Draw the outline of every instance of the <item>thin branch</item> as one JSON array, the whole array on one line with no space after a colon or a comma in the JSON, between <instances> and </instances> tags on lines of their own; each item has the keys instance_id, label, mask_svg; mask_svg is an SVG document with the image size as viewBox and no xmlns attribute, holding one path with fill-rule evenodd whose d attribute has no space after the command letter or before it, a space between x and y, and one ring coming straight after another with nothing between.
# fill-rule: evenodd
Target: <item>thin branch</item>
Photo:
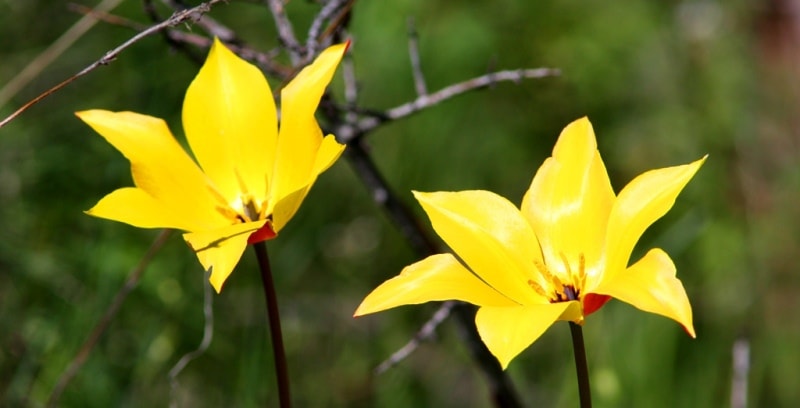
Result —
<instances>
[{"instance_id":1,"label":"thin branch","mask_svg":"<svg viewBox=\"0 0 800 408\"><path fill-rule=\"evenodd\" d=\"M204 305L203 309L204 319L204 326L203 335L200 343L196 349L183 355L175 365L169 371L168 376L170 383L170 407L173 408L177 407L177 392L179 385L177 377L189 362L205 353L208 349L213 338L214 317L213 312L213 292L209 280L210 272L203 275L204 299Z\"/></svg>"},{"instance_id":2,"label":"thin branch","mask_svg":"<svg viewBox=\"0 0 800 408\"><path fill-rule=\"evenodd\" d=\"M750 345L749 341L746 337L742 337L734 342L732 349L732 368L733 372L731 390L731 408L746 408L748 397L748 382L750 367Z\"/></svg>"},{"instance_id":3,"label":"thin branch","mask_svg":"<svg viewBox=\"0 0 800 408\"><path fill-rule=\"evenodd\" d=\"M83 16L46 49L35 58L0 90L0 108L4 105L21 90L32 80L37 77L40 73L98 22L94 16L88 14ZM116 7L123 0L103 0L93 9L99 12L104 12L109 11ZM5 123L5 120L0 126Z\"/></svg>"},{"instance_id":4,"label":"thin branch","mask_svg":"<svg viewBox=\"0 0 800 408\"><path fill-rule=\"evenodd\" d=\"M425 78L421 68L420 58L418 46L418 36L413 17L408 17L408 48L415 88L418 97L422 97L428 94Z\"/></svg>"},{"instance_id":5,"label":"thin branch","mask_svg":"<svg viewBox=\"0 0 800 408\"><path fill-rule=\"evenodd\" d=\"M156 254L163 246L171 234L171 230L163 230L155 239L148 250L140 260L136 267L132 269L123 287L118 291L105 313L100 319L69 365L61 375L48 400L47 407L58 407L58 401L63 392L85 362L102 335L108 327L131 291L136 287L146 269Z\"/></svg>"},{"instance_id":6,"label":"thin branch","mask_svg":"<svg viewBox=\"0 0 800 408\"><path fill-rule=\"evenodd\" d=\"M417 349L421 343L435 338L436 334L436 330L441 323L449 316L452 309L456 302L450 301L444 303L422 327L408 343L394 353L380 364L374 370L374 374L379 375L387 371L394 366L398 364Z\"/></svg>"},{"instance_id":7,"label":"thin branch","mask_svg":"<svg viewBox=\"0 0 800 408\"><path fill-rule=\"evenodd\" d=\"M357 121L357 113L352 110L357 106L358 92L358 86L356 78L354 61L352 53L345 53L342 63L342 69L344 88L344 97L347 108L344 117L345 123L351 124Z\"/></svg>"},{"instance_id":8,"label":"thin branch","mask_svg":"<svg viewBox=\"0 0 800 408\"><path fill-rule=\"evenodd\" d=\"M508 70L490 73L448 86L432 94L419 96L415 100L376 114L370 115L351 125L341 124L335 131L340 140L346 143L374 129L387 122L403 118L436 105L446 100L467 92L492 86L498 82L509 81L517 83L524 79L538 79L551 76L556 76L560 74L559 69L545 68Z\"/></svg>"},{"instance_id":9,"label":"thin branch","mask_svg":"<svg viewBox=\"0 0 800 408\"><path fill-rule=\"evenodd\" d=\"M282 78L289 76L294 71L289 68L278 63L275 59L278 55L280 51L277 49L267 53L257 51L240 43L226 44L228 48L235 52L241 57L257 65L267 74ZM172 47L176 44L184 44L193 46L204 49L208 49L212 45L212 40L206 36L180 31L173 28L169 28L162 31L170 37L168 42ZM76 4L71 4L70 7L76 11L82 13L90 13L97 19L113 25L132 29L137 31L141 31L147 28L147 26L117 15L106 13L101 13ZM197 64L202 64L203 60L194 58L192 54L188 56Z\"/></svg>"},{"instance_id":10,"label":"thin branch","mask_svg":"<svg viewBox=\"0 0 800 408\"><path fill-rule=\"evenodd\" d=\"M204 30L210 36L219 38L223 42L231 44L242 44L241 40L237 35L235 31L220 23L208 15L200 15L193 23ZM177 12L183 11L189 8L183 1L169 0L162 0L163 3Z\"/></svg>"},{"instance_id":11,"label":"thin branch","mask_svg":"<svg viewBox=\"0 0 800 408\"><path fill-rule=\"evenodd\" d=\"M210 0L193 8L176 13L166 20L161 23L152 26L129 39L119 46L108 52L101 58L71 77L54 86L27 103L0 122L0 129L25 111L45 98L54 93L83 76L91 72L101 66L109 64L115 60L120 53L135 43L148 36L167 28L196 19L198 16L208 12L213 5L228 0Z\"/></svg>"},{"instance_id":12,"label":"thin branch","mask_svg":"<svg viewBox=\"0 0 800 408\"><path fill-rule=\"evenodd\" d=\"M324 22L329 20L336 21L332 18L340 13L349 11L355 0L330 0L320 11L314 19L311 24L307 35L305 59L310 60L314 57L319 50L324 47L326 37L321 34Z\"/></svg>"},{"instance_id":13,"label":"thin branch","mask_svg":"<svg viewBox=\"0 0 800 408\"><path fill-rule=\"evenodd\" d=\"M181 52L189 58L193 62L197 64L202 64L202 56L187 46L185 42L175 40L170 34L170 30L163 30L161 33L162 37L171 49ZM153 0L143 0L143 7L146 15L150 18L153 23L156 23L163 20L157 11L155 5L153 4ZM141 27L138 31L142 31Z\"/></svg>"},{"instance_id":14,"label":"thin branch","mask_svg":"<svg viewBox=\"0 0 800 408\"><path fill-rule=\"evenodd\" d=\"M269 7L273 16L280 40L287 50L293 66L299 66L302 58L301 46L296 37L291 23L286 14L282 0L265 0Z\"/></svg>"}]
</instances>

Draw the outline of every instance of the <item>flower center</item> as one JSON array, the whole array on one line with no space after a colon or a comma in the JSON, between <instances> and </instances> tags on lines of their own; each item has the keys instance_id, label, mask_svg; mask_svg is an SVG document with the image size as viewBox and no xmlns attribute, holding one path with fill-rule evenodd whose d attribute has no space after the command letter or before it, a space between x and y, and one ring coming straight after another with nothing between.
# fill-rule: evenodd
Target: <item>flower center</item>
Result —
<instances>
[{"instance_id":1,"label":"flower center","mask_svg":"<svg viewBox=\"0 0 800 408\"><path fill-rule=\"evenodd\" d=\"M581 291L585 284L586 279L585 266L585 258L583 254L579 254L577 268L573 268L570 264L569 260L563 253L559 253L562 263L561 268L552 268L543 262L537 261L533 261L540 274L538 281L532 279L527 282L530 287L539 294L550 300L551 303L563 302L581 299Z\"/></svg>"},{"instance_id":2,"label":"flower center","mask_svg":"<svg viewBox=\"0 0 800 408\"><path fill-rule=\"evenodd\" d=\"M266 206L266 202L261 202L248 193L243 193L238 196L235 201L231 203L231 207L236 213L236 217L242 222L250 222L259 220L264 218Z\"/></svg>"}]
</instances>

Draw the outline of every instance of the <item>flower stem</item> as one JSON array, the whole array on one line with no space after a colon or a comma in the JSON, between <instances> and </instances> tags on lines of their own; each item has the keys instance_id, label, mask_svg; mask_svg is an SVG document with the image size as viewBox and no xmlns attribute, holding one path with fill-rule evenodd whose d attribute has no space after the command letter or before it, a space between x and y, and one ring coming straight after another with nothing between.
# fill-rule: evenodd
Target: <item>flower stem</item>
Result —
<instances>
[{"instance_id":1,"label":"flower stem","mask_svg":"<svg viewBox=\"0 0 800 408\"><path fill-rule=\"evenodd\" d=\"M581 408L591 408L591 394L589 380L589 375L584 342L581 326L573 322L569 322L573 346L576 369L578 380L578 384Z\"/></svg>"},{"instance_id":2,"label":"flower stem","mask_svg":"<svg viewBox=\"0 0 800 408\"><path fill-rule=\"evenodd\" d=\"M264 241L253 244L256 254L261 274L266 303L276 370L279 394L280 408L291 408L291 402L287 361L286 360L282 337L277 299L270 263L265 242Z\"/></svg>"}]
</instances>

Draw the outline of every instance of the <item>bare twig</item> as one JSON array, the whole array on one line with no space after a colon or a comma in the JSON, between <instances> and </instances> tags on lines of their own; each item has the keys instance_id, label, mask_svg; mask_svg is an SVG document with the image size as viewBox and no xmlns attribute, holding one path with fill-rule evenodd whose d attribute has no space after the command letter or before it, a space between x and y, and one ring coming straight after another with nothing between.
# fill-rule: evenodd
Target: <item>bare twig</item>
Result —
<instances>
[{"instance_id":1,"label":"bare twig","mask_svg":"<svg viewBox=\"0 0 800 408\"><path fill-rule=\"evenodd\" d=\"M498 82L509 81L517 83L523 79L535 79L559 75L560 70L549 68L507 70L490 73L448 86L432 94L419 96L415 100L376 114L371 114L352 125L344 124L335 129L337 137L344 142L348 142L355 138L371 131L386 122L403 118L440 103L446 100L467 92L492 86Z\"/></svg>"},{"instance_id":2,"label":"bare twig","mask_svg":"<svg viewBox=\"0 0 800 408\"><path fill-rule=\"evenodd\" d=\"M188 47L186 42L182 42L174 39L169 30L161 30L161 35L164 39L171 49L181 52L185 55L192 61L197 64L201 64L203 60L202 56L189 47ZM154 5L153 0L143 0L143 6L145 13L151 20L154 24L163 20L163 19L156 10L156 6ZM176 9L175 11L180 11Z\"/></svg>"},{"instance_id":3,"label":"bare twig","mask_svg":"<svg viewBox=\"0 0 800 408\"><path fill-rule=\"evenodd\" d=\"M51 88L25 104L23 106L0 122L0 129L22 113L48 96L54 93L83 76L91 72L100 66L107 65L114 61L121 52L140 40L161 30L186 22L190 21L209 11L213 5L228 0L210 0L193 8L178 12L173 15L168 19L158 24L152 26L129 39L119 46L108 52L101 58L71 77Z\"/></svg>"},{"instance_id":4,"label":"bare twig","mask_svg":"<svg viewBox=\"0 0 800 408\"><path fill-rule=\"evenodd\" d=\"M145 30L147 26L120 16L112 14L109 12L89 7L76 3L68 3L67 6L68 10L81 14L85 16L90 16L98 21L106 22L110 24L128 28L138 31Z\"/></svg>"},{"instance_id":5,"label":"bare twig","mask_svg":"<svg viewBox=\"0 0 800 408\"><path fill-rule=\"evenodd\" d=\"M257 65L267 74L282 78L290 76L293 70L278 63L275 59L279 53L279 50L274 50L268 53L260 52L241 44L226 44L229 48L243 58ZM106 13L101 13L73 3L70 7L76 11L82 13L89 13L99 20L106 22L110 24L133 29L139 31L146 29L147 26L117 15ZM208 49L212 43L211 39L202 35L184 32L171 28L162 31L169 37L169 45L182 44L192 45L199 48ZM191 55L189 55L192 61L200 65L202 61L195 58Z\"/></svg>"},{"instance_id":6,"label":"bare twig","mask_svg":"<svg viewBox=\"0 0 800 408\"><path fill-rule=\"evenodd\" d=\"M86 14L81 18L46 49L41 53L23 69L0 90L0 108L4 105L15 95L26 86L29 82L35 78L48 66L81 37L92 27L96 24L97 20L93 15ZM116 7L123 0L103 0L93 9L99 12L104 12L109 11ZM0 126L5 123L5 120Z\"/></svg>"},{"instance_id":7,"label":"bare twig","mask_svg":"<svg viewBox=\"0 0 800 408\"><path fill-rule=\"evenodd\" d=\"M205 14L199 16L193 23L202 29L211 36L219 38L223 42L231 44L241 44L241 40L237 35L235 31L220 23L211 17ZM170 7L177 12L183 11L189 8L183 1L169 0L162 0L161 2Z\"/></svg>"},{"instance_id":8,"label":"bare twig","mask_svg":"<svg viewBox=\"0 0 800 408\"><path fill-rule=\"evenodd\" d=\"M269 7L274 18L274 19L280 40L287 50L293 66L297 67L299 65L302 58L302 52L300 44L296 37L291 23L286 14L282 0L265 0Z\"/></svg>"},{"instance_id":9,"label":"bare twig","mask_svg":"<svg viewBox=\"0 0 800 408\"><path fill-rule=\"evenodd\" d=\"M419 347L422 342L435 338L437 328L450 314L452 308L457 302L449 301L444 303L422 327L408 343L399 349L375 368L373 372L377 375L382 374L395 365L399 363Z\"/></svg>"},{"instance_id":10,"label":"bare twig","mask_svg":"<svg viewBox=\"0 0 800 408\"><path fill-rule=\"evenodd\" d=\"M356 122L358 118L357 114L352 110L357 106L358 92L358 86L356 78L354 61L351 53L345 53L342 63L342 70L344 86L344 97L347 108L344 117L345 123L352 124Z\"/></svg>"},{"instance_id":11,"label":"bare twig","mask_svg":"<svg viewBox=\"0 0 800 408\"><path fill-rule=\"evenodd\" d=\"M421 66L418 44L418 36L413 17L408 17L408 48L415 88L418 97L422 97L428 95L427 87L424 75L422 71Z\"/></svg>"},{"instance_id":12,"label":"bare twig","mask_svg":"<svg viewBox=\"0 0 800 408\"><path fill-rule=\"evenodd\" d=\"M155 239L136 267L132 269L123 287L118 291L105 313L100 319L69 365L61 375L48 400L47 407L58 407L58 400L69 383L75 376L86 360L130 293L137 285L146 269L156 254L163 246L171 234L171 230L163 230Z\"/></svg>"},{"instance_id":13,"label":"bare twig","mask_svg":"<svg viewBox=\"0 0 800 408\"><path fill-rule=\"evenodd\" d=\"M733 375L731 389L731 408L747 408L748 381L750 366L750 344L747 338L740 338L734 342L732 349L732 363Z\"/></svg>"},{"instance_id":14,"label":"bare twig","mask_svg":"<svg viewBox=\"0 0 800 408\"><path fill-rule=\"evenodd\" d=\"M204 305L203 309L204 319L204 327L202 339L197 349L183 355L175 365L169 371L168 376L170 383L170 408L177 407L177 390L179 386L177 377L187 364L207 351L213 338L214 317L213 312L213 294L209 279L210 272L203 275L204 299Z\"/></svg>"},{"instance_id":15,"label":"bare twig","mask_svg":"<svg viewBox=\"0 0 800 408\"><path fill-rule=\"evenodd\" d=\"M334 20L333 17L340 13L349 11L355 0L329 0L317 15L310 26L308 33L308 37L306 41L305 60L312 60L318 51L327 45L325 42L326 37L321 34L322 28L325 21Z\"/></svg>"}]
</instances>

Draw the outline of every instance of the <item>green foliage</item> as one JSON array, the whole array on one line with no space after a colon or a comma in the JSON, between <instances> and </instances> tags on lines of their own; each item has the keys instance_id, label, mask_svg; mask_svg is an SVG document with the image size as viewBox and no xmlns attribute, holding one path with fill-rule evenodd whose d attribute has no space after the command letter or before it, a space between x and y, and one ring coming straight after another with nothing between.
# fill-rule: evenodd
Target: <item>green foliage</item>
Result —
<instances>
[{"instance_id":1,"label":"green foliage","mask_svg":"<svg viewBox=\"0 0 800 408\"><path fill-rule=\"evenodd\" d=\"M361 105L380 110L415 98L407 50L406 17L416 17L422 62L430 91L494 70L546 66L562 69L562 77L497 84L490 90L470 93L384 127L369 136L372 155L396 193L428 224L409 191L489 189L518 202L565 124L584 114L592 120L615 190L644 170L688 162L709 153L709 159L681 196L674 210L648 232L638 253L658 244L671 253L693 305L698 339L692 340L673 322L614 301L590 318L584 328L596 407L726 406L732 377L731 349L735 339L746 338L751 344L750 403L754 406L800 405L800 390L795 384L800 363L797 265L800 171L793 118L799 102L795 78L781 73L781 60L767 51L762 32L752 29L763 13L734 2L568 1L542 2L500 1L478 3L409 1L356 2L350 27ZM42 406L54 384L157 234L81 214L106 193L131 183L127 161L72 115L74 111L91 108L135 111L165 118L178 136L182 96L198 68L155 35L131 47L115 61L58 92L0 131L0 406ZM390 372L374 378L370 371L413 336L437 306L408 307L354 320L351 316L363 295L416 259L402 236L377 206L344 159L322 176L297 216L269 247L277 282L296 406L489 407L485 381L470 359L451 322L441 326L437 342L427 343ZM177 233L162 249L62 399L62 406L164 406L169 398L168 371L183 354L195 348L203 335L203 272ZM246 254L220 295L214 296L215 328L211 348L182 372L177 399L181 406L260 406L276 404L275 380L260 284L253 255ZM0 1L0 88L79 17L57 1ZM529 406L577 406L577 395L566 323L556 325L512 363L508 371ZM0 111L1 116L92 62L133 33L101 22ZM238 31L252 45L265 50L277 44L270 14L260 2L233 1L216 7L210 15ZM318 8L311 2L293 1L286 7L298 33L304 32ZM114 12L145 23L139 2L125 2ZM333 94L342 97L341 78L334 82Z\"/></svg>"}]
</instances>

